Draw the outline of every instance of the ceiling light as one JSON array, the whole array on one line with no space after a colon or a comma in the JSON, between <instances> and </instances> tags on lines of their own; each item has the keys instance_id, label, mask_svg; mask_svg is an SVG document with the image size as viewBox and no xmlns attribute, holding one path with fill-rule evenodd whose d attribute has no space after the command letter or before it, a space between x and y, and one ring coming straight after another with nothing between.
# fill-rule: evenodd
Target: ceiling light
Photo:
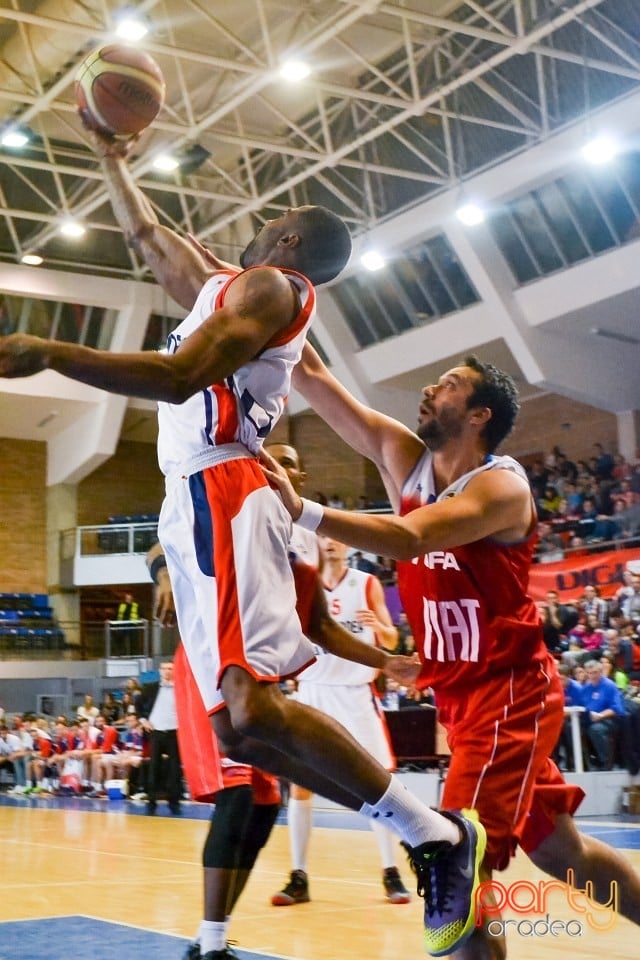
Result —
<instances>
[{"instance_id":1,"label":"ceiling light","mask_svg":"<svg viewBox=\"0 0 640 960\"><path fill-rule=\"evenodd\" d=\"M7 130L2 136L0 143L1 142L3 146L11 148L23 148L29 141L28 135L15 128Z\"/></svg>"},{"instance_id":2,"label":"ceiling light","mask_svg":"<svg viewBox=\"0 0 640 960\"><path fill-rule=\"evenodd\" d=\"M121 18L118 22L115 32L118 37L129 42L136 43L148 33L148 27L143 21L132 15Z\"/></svg>"},{"instance_id":3,"label":"ceiling light","mask_svg":"<svg viewBox=\"0 0 640 960\"><path fill-rule=\"evenodd\" d=\"M159 154L154 158L153 163L154 168L163 172L171 172L177 169L180 165L178 160L169 154Z\"/></svg>"},{"instance_id":4,"label":"ceiling light","mask_svg":"<svg viewBox=\"0 0 640 960\"><path fill-rule=\"evenodd\" d=\"M21 259L21 263L26 265L37 266L41 265L43 263L43 259L40 255L34 254L24 254Z\"/></svg>"},{"instance_id":5,"label":"ceiling light","mask_svg":"<svg viewBox=\"0 0 640 960\"><path fill-rule=\"evenodd\" d=\"M485 211L481 206L474 202L466 202L457 208L456 213L457 218L466 226L474 226L482 223L485 219Z\"/></svg>"},{"instance_id":6,"label":"ceiling light","mask_svg":"<svg viewBox=\"0 0 640 960\"><path fill-rule=\"evenodd\" d=\"M382 254L374 250L369 250L363 254L360 261L363 267L368 270L373 272L383 268L386 264L386 260Z\"/></svg>"},{"instance_id":7,"label":"ceiling light","mask_svg":"<svg viewBox=\"0 0 640 960\"><path fill-rule=\"evenodd\" d=\"M594 138L585 144L582 149L582 155L587 162L597 165L609 163L614 159L619 150L619 146L617 142L609 136L603 135L599 135Z\"/></svg>"},{"instance_id":8,"label":"ceiling light","mask_svg":"<svg viewBox=\"0 0 640 960\"><path fill-rule=\"evenodd\" d=\"M86 229L84 225L76 221L70 219L63 222L58 231L63 235L70 238L80 238L86 233Z\"/></svg>"},{"instance_id":9,"label":"ceiling light","mask_svg":"<svg viewBox=\"0 0 640 960\"><path fill-rule=\"evenodd\" d=\"M307 78L311 74L311 69L308 64L300 60L293 59L283 62L280 68L280 74L284 79L296 82Z\"/></svg>"}]
</instances>

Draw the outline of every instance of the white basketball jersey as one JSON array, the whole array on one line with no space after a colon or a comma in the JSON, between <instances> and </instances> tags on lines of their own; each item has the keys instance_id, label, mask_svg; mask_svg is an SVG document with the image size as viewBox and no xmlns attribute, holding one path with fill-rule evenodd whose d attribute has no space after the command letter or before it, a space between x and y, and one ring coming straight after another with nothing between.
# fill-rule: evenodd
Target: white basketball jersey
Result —
<instances>
[{"instance_id":1,"label":"white basketball jersey","mask_svg":"<svg viewBox=\"0 0 640 960\"><path fill-rule=\"evenodd\" d=\"M290 389L291 373L300 357L306 334L315 314L315 292L310 282L300 274L283 269L300 296L301 310L291 324L273 338L258 355L221 383L213 384L199 391L182 404L158 403L159 436L158 441L158 459L162 473L169 474L213 447L240 442L252 453L256 453L281 415ZM191 312L168 337L166 353L175 353L186 338L223 305L226 291L237 275L229 271L219 271L206 281Z\"/></svg>"},{"instance_id":2,"label":"white basketball jersey","mask_svg":"<svg viewBox=\"0 0 640 960\"><path fill-rule=\"evenodd\" d=\"M373 580L372 576L362 571L347 568L338 584L332 588L325 586L325 593L330 615L358 639L371 645L377 644L374 630L359 623L356 617L357 610L370 609L369 592L369 585ZM368 684L374 680L378 672L375 668L345 660L316 647L317 661L299 675L299 681L344 686Z\"/></svg>"}]
</instances>

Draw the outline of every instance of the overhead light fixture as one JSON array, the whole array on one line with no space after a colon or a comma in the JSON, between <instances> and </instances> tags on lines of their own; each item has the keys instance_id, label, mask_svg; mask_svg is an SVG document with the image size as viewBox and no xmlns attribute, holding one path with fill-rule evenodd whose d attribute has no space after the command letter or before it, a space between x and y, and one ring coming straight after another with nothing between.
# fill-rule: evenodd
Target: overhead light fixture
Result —
<instances>
[{"instance_id":1,"label":"overhead light fixture","mask_svg":"<svg viewBox=\"0 0 640 960\"><path fill-rule=\"evenodd\" d=\"M386 264L386 259L380 252L373 250L369 250L362 255L360 261L362 266L369 271L373 272L382 269Z\"/></svg>"},{"instance_id":2,"label":"overhead light fixture","mask_svg":"<svg viewBox=\"0 0 640 960\"><path fill-rule=\"evenodd\" d=\"M290 81L297 82L306 79L311 73L311 69L307 63L298 59L293 58L282 62L279 72L282 78Z\"/></svg>"},{"instance_id":3,"label":"overhead light fixture","mask_svg":"<svg viewBox=\"0 0 640 960\"><path fill-rule=\"evenodd\" d=\"M118 18L115 33L120 39L133 43L136 43L144 37L148 32L148 26L142 18L133 11L122 11Z\"/></svg>"},{"instance_id":4,"label":"overhead light fixture","mask_svg":"<svg viewBox=\"0 0 640 960\"><path fill-rule=\"evenodd\" d=\"M76 239L82 237L86 232L85 226L79 222L71 219L63 221L58 231L63 235L67 237Z\"/></svg>"},{"instance_id":5,"label":"overhead light fixture","mask_svg":"<svg viewBox=\"0 0 640 960\"><path fill-rule=\"evenodd\" d=\"M483 222L486 216L484 208L474 202L469 201L462 204L456 209L456 216L460 222L466 226L475 226Z\"/></svg>"},{"instance_id":6,"label":"overhead light fixture","mask_svg":"<svg viewBox=\"0 0 640 960\"><path fill-rule=\"evenodd\" d=\"M158 170L164 172L171 172L177 169L180 165L179 161L173 156L169 154L158 154L153 161L153 167Z\"/></svg>"},{"instance_id":7,"label":"overhead light fixture","mask_svg":"<svg viewBox=\"0 0 640 960\"><path fill-rule=\"evenodd\" d=\"M29 136L21 130L15 127L7 130L3 133L0 141L3 146L16 149L19 149L25 146L29 141Z\"/></svg>"},{"instance_id":8,"label":"overhead light fixture","mask_svg":"<svg viewBox=\"0 0 640 960\"><path fill-rule=\"evenodd\" d=\"M43 262L43 257L39 255L35 254L31 254L27 253L21 257L21 263L26 265L37 266L41 265Z\"/></svg>"},{"instance_id":9,"label":"overhead light fixture","mask_svg":"<svg viewBox=\"0 0 640 960\"><path fill-rule=\"evenodd\" d=\"M607 135L598 135L586 143L582 148L582 156L590 163L596 165L602 165L611 162L619 152L619 144L611 137Z\"/></svg>"}]
</instances>

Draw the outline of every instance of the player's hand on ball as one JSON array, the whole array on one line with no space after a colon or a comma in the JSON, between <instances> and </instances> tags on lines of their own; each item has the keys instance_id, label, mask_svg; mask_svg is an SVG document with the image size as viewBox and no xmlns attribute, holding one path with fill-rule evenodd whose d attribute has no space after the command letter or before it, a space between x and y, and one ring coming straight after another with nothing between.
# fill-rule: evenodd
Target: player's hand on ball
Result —
<instances>
[{"instance_id":1,"label":"player's hand on ball","mask_svg":"<svg viewBox=\"0 0 640 960\"><path fill-rule=\"evenodd\" d=\"M22 334L12 334L0 338L0 376L7 378L16 378L30 376L46 368L47 352L46 347L47 341L38 337Z\"/></svg>"},{"instance_id":2,"label":"player's hand on ball","mask_svg":"<svg viewBox=\"0 0 640 960\"><path fill-rule=\"evenodd\" d=\"M119 138L91 126L87 117L83 115L83 111L79 108L78 113L85 129L89 140L95 153L100 160L106 157L127 157L133 146L139 139L139 135L135 135L127 139Z\"/></svg>"}]
</instances>

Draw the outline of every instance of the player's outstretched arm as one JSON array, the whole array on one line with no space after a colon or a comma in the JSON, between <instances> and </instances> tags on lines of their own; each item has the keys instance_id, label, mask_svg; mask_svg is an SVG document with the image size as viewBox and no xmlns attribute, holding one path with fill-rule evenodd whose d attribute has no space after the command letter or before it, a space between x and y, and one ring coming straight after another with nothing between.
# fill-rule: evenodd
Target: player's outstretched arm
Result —
<instances>
[{"instance_id":1,"label":"player's outstretched arm","mask_svg":"<svg viewBox=\"0 0 640 960\"><path fill-rule=\"evenodd\" d=\"M286 508L294 521L300 521L301 525L359 549L377 554L382 553L397 560L411 560L433 551L450 549L488 537L507 543L523 539L532 528L534 517L530 488L526 480L509 470L492 470L478 474L459 495L414 510L405 516L375 515L334 509L304 500L293 489L286 473L266 451L262 450L260 454L265 474L278 491Z\"/></svg>"},{"instance_id":2,"label":"player's outstretched arm","mask_svg":"<svg viewBox=\"0 0 640 960\"><path fill-rule=\"evenodd\" d=\"M136 140L122 141L93 130L87 130L87 135L100 162L114 214L124 234L128 245L135 250L149 267L162 288L186 310L191 309L202 286L213 270L200 253L189 241L160 223L149 201L136 183L125 160Z\"/></svg>"},{"instance_id":3,"label":"player's outstretched arm","mask_svg":"<svg viewBox=\"0 0 640 960\"><path fill-rule=\"evenodd\" d=\"M297 301L290 283L277 269L257 268L241 275L229 287L224 306L215 312L183 342L175 354L162 354L149 351L129 354L120 354L97 350L78 345L20 334L0 338L0 376L8 378L26 377L46 369L53 369L64 376L113 393L180 404L199 390L223 380L257 355L275 334L287 327L298 311Z\"/></svg>"},{"instance_id":4,"label":"player's outstretched arm","mask_svg":"<svg viewBox=\"0 0 640 960\"><path fill-rule=\"evenodd\" d=\"M352 448L375 463L379 470L393 506L398 508L400 492L407 477L424 450L424 445L414 433L398 421L384 415L360 402L330 373L313 347L306 343L301 358L293 373L292 385L302 394L312 407Z\"/></svg>"},{"instance_id":5,"label":"player's outstretched arm","mask_svg":"<svg viewBox=\"0 0 640 960\"><path fill-rule=\"evenodd\" d=\"M362 642L338 623L329 615L325 592L319 577L317 577L314 596L308 628L310 639L328 652L347 660L378 669L402 683L414 683L420 669L419 659L415 657L395 656L378 647Z\"/></svg>"}]
</instances>

